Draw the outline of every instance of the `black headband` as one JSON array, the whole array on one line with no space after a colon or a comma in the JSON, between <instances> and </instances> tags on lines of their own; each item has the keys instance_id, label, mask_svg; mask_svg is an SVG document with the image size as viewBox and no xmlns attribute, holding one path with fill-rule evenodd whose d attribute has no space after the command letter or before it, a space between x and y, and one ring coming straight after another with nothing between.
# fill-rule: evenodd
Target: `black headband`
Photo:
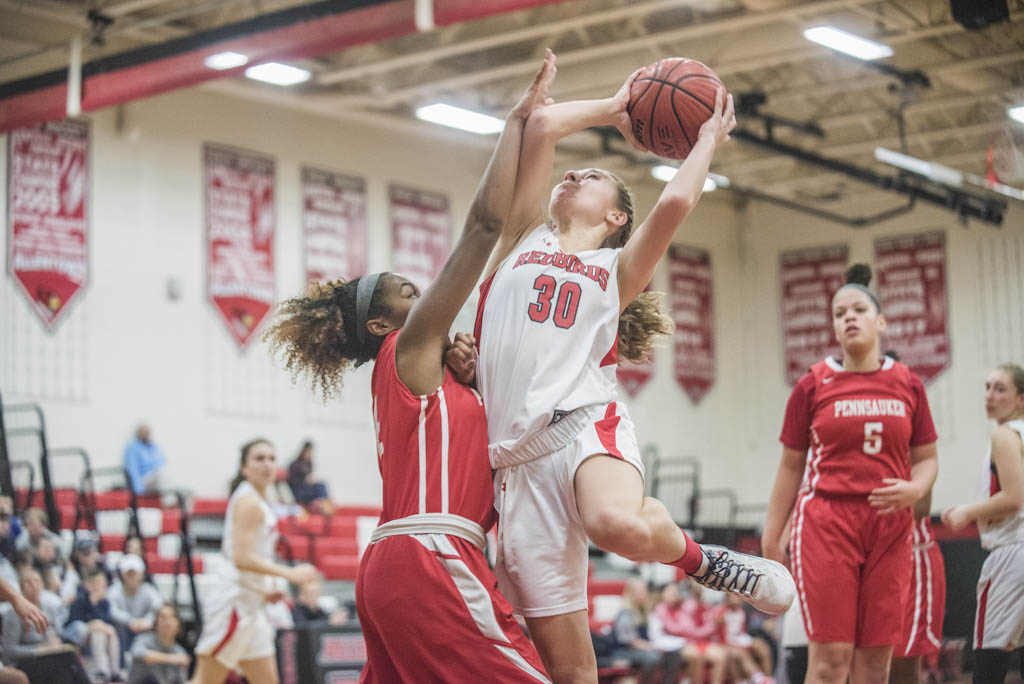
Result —
<instances>
[{"instance_id":1,"label":"black headband","mask_svg":"<svg viewBox=\"0 0 1024 684\"><path fill-rule=\"evenodd\" d=\"M382 273L376 273L360 278L357 287L356 307L357 315L356 323L357 327L357 339L360 345L364 344L367 330L366 326L369 307L379 279Z\"/></svg>"}]
</instances>

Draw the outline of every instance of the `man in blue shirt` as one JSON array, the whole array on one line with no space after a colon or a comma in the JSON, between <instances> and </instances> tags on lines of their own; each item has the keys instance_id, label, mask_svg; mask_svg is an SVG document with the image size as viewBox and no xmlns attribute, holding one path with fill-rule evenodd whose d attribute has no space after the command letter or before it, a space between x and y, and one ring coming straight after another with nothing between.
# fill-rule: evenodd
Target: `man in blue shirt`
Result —
<instances>
[{"instance_id":1,"label":"man in blue shirt","mask_svg":"<svg viewBox=\"0 0 1024 684\"><path fill-rule=\"evenodd\" d=\"M148 425L142 424L137 429L135 438L126 446L124 454L124 466L129 475L131 487L136 494L156 493L160 491L164 468L166 461L162 449L151 441L151 431Z\"/></svg>"}]
</instances>

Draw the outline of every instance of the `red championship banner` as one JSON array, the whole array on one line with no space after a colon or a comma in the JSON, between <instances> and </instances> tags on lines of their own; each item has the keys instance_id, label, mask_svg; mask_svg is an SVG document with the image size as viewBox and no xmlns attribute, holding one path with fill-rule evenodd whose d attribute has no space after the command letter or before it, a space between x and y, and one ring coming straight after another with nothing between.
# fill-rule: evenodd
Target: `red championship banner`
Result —
<instances>
[{"instance_id":1,"label":"red championship banner","mask_svg":"<svg viewBox=\"0 0 1024 684\"><path fill-rule=\"evenodd\" d=\"M786 381L793 386L816 363L823 359L838 346L835 339L831 313L831 301L834 294L843 285L848 257L848 245L833 245L781 252L780 261L782 331Z\"/></svg>"},{"instance_id":2,"label":"red championship banner","mask_svg":"<svg viewBox=\"0 0 1024 684\"><path fill-rule=\"evenodd\" d=\"M393 185L388 189L391 208L393 270L403 275L421 287L426 287L436 276L445 262L451 247L451 218L449 201L446 195Z\"/></svg>"},{"instance_id":3,"label":"red championship banner","mask_svg":"<svg viewBox=\"0 0 1024 684\"><path fill-rule=\"evenodd\" d=\"M273 304L275 295L275 276L273 246L276 220L274 198L275 182L274 159L256 153L207 144L203 147L206 203L207 265L207 294L240 347L244 348Z\"/></svg>"},{"instance_id":4,"label":"red championship banner","mask_svg":"<svg viewBox=\"0 0 1024 684\"><path fill-rule=\"evenodd\" d=\"M877 272L877 291L888 328L883 336L883 352L890 349L897 351L901 360L927 383L949 366L951 359L950 342L948 330L946 270L946 240L944 231L936 231L919 234L882 238L875 240L875 261Z\"/></svg>"},{"instance_id":5,"label":"red championship banner","mask_svg":"<svg viewBox=\"0 0 1024 684\"><path fill-rule=\"evenodd\" d=\"M8 271L21 288L48 331L52 332L68 305L83 288L88 279L89 263L88 242L89 128L86 122L66 120L11 131L8 137Z\"/></svg>"},{"instance_id":6,"label":"red championship banner","mask_svg":"<svg viewBox=\"0 0 1024 684\"><path fill-rule=\"evenodd\" d=\"M318 169L306 166L301 171L303 206L304 265L306 282L334 280L340 278L351 279L364 273L367 266L367 206L365 181L361 178Z\"/></svg>"},{"instance_id":7,"label":"red championship banner","mask_svg":"<svg viewBox=\"0 0 1024 684\"><path fill-rule=\"evenodd\" d=\"M676 327L674 334L675 372L676 379L694 404L698 403L714 383L716 374L713 319L710 256L707 250L671 244L668 254L670 286L671 315Z\"/></svg>"}]
</instances>

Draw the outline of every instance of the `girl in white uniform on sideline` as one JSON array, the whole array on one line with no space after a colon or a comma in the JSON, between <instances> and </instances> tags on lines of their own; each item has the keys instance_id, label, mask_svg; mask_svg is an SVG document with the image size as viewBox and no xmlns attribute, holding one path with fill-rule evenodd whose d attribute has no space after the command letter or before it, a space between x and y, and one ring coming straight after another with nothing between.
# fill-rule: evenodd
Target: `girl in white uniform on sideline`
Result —
<instances>
[{"instance_id":1,"label":"girl in white uniform on sideline","mask_svg":"<svg viewBox=\"0 0 1024 684\"><path fill-rule=\"evenodd\" d=\"M987 416L998 421L984 460L978 503L954 506L943 513L943 522L955 531L977 521L983 548L992 551L984 563L977 587L978 597L974 637L975 663L973 680L975 684L1002 684L1006 676L1011 652L1024 645L1024 367L1007 363L999 366L990 372L986 380L985 405Z\"/></svg>"},{"instance_id":2,"label":"girl in white uniform on sideline","mask_svg":"<svg viewBox=\"0 0 1024 684\"><path fill-rule=\"evenodd\" d=\"M227 507L221 552L212 569L213 580L203 606L203 629L196 647L197 665L192 682L196 684L221 684L232 669L241 669L251 684L278 684L274 642L274 630L267 619L266 603L282 600L284 593L275 587L274 578L279 576L298 586L318 578L317 568L307 564L291 567L273 563L277 519L265 498L266 491L276 477L275 451L270 441L258 439L244 445L241 450L241 462Z\"/></svg>"}]
</instances>

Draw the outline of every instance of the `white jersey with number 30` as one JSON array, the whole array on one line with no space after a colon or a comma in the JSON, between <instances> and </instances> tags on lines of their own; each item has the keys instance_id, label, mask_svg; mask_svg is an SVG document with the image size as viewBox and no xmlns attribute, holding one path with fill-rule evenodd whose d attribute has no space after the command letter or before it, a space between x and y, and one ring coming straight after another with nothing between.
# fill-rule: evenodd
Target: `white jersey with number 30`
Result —
<instances>
[{"instance_id":1,"label":"white jersey with number 30","mask_svg":"<svg viewBox=\"0 0 1024 684\"><path fill-rule=\"evenodd\" d=\"M615 400L619 301L617 274L620 249L605 248L566 255L560 248L557 236L543 224L531 232L481 287L475 328L479 352L477 375L487 414L489 440L493 449L512 450L565 413L588 406L606 404Z\"/></svg>"}]
</instances>

